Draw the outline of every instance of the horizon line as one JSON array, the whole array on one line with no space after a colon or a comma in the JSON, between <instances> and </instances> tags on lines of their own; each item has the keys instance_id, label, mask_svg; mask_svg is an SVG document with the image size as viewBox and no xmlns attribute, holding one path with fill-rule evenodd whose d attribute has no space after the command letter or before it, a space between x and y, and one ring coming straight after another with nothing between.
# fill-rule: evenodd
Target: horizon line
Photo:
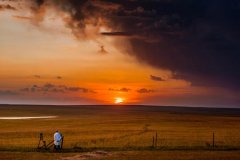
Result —
<instances>
[{"instance_id":1,"label":"horizon line","mask_svg":"<svg viewBox=\"0 0 240 160\"><path fill-rule=\"evenodd\" d=\"M185 105L187 106L183 105L159 105L143 104L0 104L0 107L5 105L6 106L134 106L151 107L167 107L184 108L202 108L219 109L240 109L240 105L239 107L224 107L214 106L216 107L210 106L193 106Z\"/></svg>"}]
</instances>

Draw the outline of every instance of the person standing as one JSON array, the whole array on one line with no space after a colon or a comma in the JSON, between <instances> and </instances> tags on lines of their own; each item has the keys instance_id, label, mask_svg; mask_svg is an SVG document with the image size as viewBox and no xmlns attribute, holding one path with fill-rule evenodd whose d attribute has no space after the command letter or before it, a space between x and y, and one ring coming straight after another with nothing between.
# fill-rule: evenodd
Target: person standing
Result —
<instances>
[{"instance_id":1,"label":"person standing","mask_svg":"<svg viewBox=\"0 0 240 160\"><path fill-rule=\"evenodd\" d=\"M57 150L61 149L61 141L62 137L60 133L59 134L58 129L54 134L54 148Z\"/></svg>"}]
</instances>

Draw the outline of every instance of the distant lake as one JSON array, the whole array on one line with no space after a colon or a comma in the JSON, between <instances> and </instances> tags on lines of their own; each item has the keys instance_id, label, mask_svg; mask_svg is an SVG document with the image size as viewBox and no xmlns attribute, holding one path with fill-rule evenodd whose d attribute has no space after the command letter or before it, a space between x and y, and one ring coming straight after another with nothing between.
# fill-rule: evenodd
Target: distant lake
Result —
<instances>
[{"instance_id":1,"label":"distant lake","mask_svg":"<svg viewBox=\"0 0 240 160\"><path fill-rule=\"evenodd\" d=\"M32 119L50 119L58 117L56 116L36 116L32 117L0 117L0 120L17 120Z\"/></svg>"}]
</instances>

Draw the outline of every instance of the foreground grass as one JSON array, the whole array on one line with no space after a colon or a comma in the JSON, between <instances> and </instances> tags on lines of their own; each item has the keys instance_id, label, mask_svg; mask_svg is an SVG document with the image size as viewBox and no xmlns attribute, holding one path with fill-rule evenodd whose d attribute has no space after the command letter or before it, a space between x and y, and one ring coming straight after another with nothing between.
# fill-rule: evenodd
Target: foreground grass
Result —
<instances>
[{"instance_id":1,"label":"foreground grass","mask_svg":"<svg viewBox=\"0 0 240 160\"><path fill-rule=\"evenodd\" d=\"M119 152L111 152L112 156L110 156L102 158L96 158L99 160L147 160L180 160L239 160L240 158L240 151L123 151ZM73 157L77 155L84 154L82 153L70 153L72 154L66 153L45 153L31 152L27 153L17 152L0 152L0 159L7 160L31 160L55 160L60 159L63 157Z\"/></svg>"},{"instance_id":2,"label":"foreground grass","mask_svg":"<svg viewBox=\"0 0 240 160\"><path fill-rule=\"evenodd\" d=\"M122 152L122 156L116 157L108 157L103 159L106 160L147 160L145 159L152 160L239 160L240 158L240 152L227 152L219 151L221 152L211 151L149 151L139 152L135 151L133 152Z\"/></svg>"},{"instance_id":3,"label":"foreground grass","mask_svg":"<svg viewBox=\"0 0 240 160\"><path fill-rule=\"evenodd\" d=\"M73 154L61 153L47 153L31 152L0 152L0 160L53 160L61 158L59 157L73 156Z\"/></svg>"}]
</instances>

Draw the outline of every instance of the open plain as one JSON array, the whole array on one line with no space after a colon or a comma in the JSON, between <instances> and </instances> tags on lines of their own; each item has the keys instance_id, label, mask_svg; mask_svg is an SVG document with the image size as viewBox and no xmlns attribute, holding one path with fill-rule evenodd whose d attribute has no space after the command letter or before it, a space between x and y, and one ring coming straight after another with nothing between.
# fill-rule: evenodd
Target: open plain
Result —
<instances>
[{"instance_id":1,"label":"open plain","mask_svg":"<svg viewBox=\"0 0 240 160\"><path fill-rule=\"evenodd\" d=\"M0 116L6 119L0 119L0 159L65 159L115 159L123 159L132 160L149 159L153 160L158 159L192 159L240 159L240 109L196 108L181 107L141 106L125 106L121 105L105 106L45 106L15 105L0 105ZM44 139L47 143L53 140L53 134L57 129L64 135L64 143L62 151L59 153L54 152L52 148L48 150L42 149L37 149L39 138L39 134L43 133ZM31 119L21 119L21 117L31 117ZM15 120L10 118L15 116Z\"/></svg>"}]
</instances>

